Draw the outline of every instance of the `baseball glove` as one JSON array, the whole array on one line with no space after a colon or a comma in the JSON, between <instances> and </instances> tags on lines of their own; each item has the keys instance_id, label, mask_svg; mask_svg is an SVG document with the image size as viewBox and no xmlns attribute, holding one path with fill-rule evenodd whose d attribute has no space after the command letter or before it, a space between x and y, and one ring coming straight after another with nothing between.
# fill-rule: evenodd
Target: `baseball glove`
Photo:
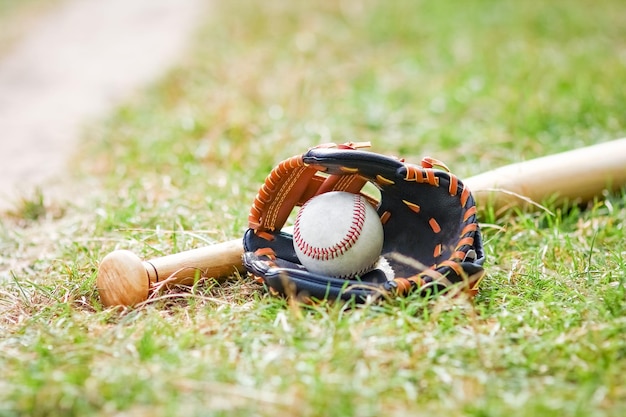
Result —
<instances>
[{"instance_id":1,"label":"baseball glove","mask_svg":"<svg viewBox=\"0 0 626 417\"><path fill-rule=\"evenodd\" d=\"M419 165L410 164L398 159L358 149L368 143L349 143L342 145L328 144L313 148L304 154L287 159L274 168L256 196L249 215L249 229L245 232L243 263L246 269L273 292L302 299L355 300L359 302L383 295L404 295L417 291L426 296L447 292L453 289L474 295L482 278L484 257L475 204L472 194L441 162L425 157ZM377 210L383 225L384 237L382 256L376 268L360 276L335 278L307 271L300 263L294 250L292 234L282 229L292 212L314 196L328 191L345 191L364 195ZM380 197L370 195L364 187L369 182L377 187Z\"/></svg>"}]
</instances>

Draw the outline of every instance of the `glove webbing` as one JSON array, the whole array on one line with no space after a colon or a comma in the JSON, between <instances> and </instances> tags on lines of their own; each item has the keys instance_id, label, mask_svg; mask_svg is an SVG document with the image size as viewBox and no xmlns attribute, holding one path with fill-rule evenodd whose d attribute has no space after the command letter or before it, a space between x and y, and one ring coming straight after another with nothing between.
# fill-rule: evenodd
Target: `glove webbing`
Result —
<instances>
[{"instance_id":1,"label":"glove webbing","mask_svg":"<svg viewBox=\"0 0 626 417\"><path fill-rule=\"evenodd\" d=\"M258 234L271 239L271 235L263 233L267 231L273 232L282 228L295 206L301 206L312 197L330 191L344 191L358 194L368 180L356 173L343 175L321 175L320 172L327 171L325 167L305 164L302 155L297 155L282 162L271 171L255 198L249 214L249 227ZM368 145L361 143L354 144L350 143L342 145L327 144L322 147L334 147L354 150ZM377 204L371 197L364 195L371 203Z\"/></svg>"}]
</instances>

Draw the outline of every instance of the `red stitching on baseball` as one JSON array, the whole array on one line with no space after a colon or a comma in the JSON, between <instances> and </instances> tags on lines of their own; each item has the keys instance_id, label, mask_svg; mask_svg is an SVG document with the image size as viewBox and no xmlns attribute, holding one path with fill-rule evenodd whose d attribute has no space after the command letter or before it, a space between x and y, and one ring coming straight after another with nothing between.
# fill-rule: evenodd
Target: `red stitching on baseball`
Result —
<instances>
[{"instance_id":1,"label":"red stitching on baseball","mask_svg":"<svg viewBox=\"0 0 626 417\"><path fill-rule=\"evenodd\" d=\"M353 202L354 200L352 222L346 234L341 241L329 247L319 247L313 246L306 242L301 235L299 224L303 210L306 204L301 208L296 217L294 231L294 240L299 249L307 256L317 260L331 260L349 250L357 241L362 231L363 225L365 221L366 210L365 201L358 195L354 195Z\"/></svg>"}]
</instances>

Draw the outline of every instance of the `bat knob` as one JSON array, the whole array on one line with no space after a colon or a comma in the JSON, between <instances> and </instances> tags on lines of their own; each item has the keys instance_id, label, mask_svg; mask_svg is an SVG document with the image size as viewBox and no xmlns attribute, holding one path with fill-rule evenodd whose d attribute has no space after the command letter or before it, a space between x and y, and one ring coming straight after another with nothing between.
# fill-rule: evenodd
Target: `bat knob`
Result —
<instances>
[{"instance_id":1,"label":"bat knob","mask_svg":"<svg viewBox=\"0 0 626 417\"><path fill-rule=\"evenodd\" d=\"M117 250L106 255L100 263L97 276L96 284L102 304L106 307L119 305L130 306L137 304L144 301L148 298L150 283L148 274L144 265L140 258L133 253L127 250Z\"/></svg>"}]
</instances>

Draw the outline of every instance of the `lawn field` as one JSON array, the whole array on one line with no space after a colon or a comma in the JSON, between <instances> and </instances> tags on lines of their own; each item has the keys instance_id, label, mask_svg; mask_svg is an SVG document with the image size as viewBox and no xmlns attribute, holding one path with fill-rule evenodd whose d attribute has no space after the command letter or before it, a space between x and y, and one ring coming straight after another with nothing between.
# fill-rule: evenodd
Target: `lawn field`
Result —
<instances>
[{"instance_id":1,"label":"lawn field","mask_svg":"<svg viewBox=\"0 0 626 417\"><path fill-rule=\"evenodd\" d=\"M246 229L249 206L267 174L279 162L324 142L371 141L373 151L417 162L425 155L441 160L462 179L502 165L626 136L626 3L619 0L490 1L380 0L264 1L236 0L216 2L181 64L106 118L89 126L68 170L76 177L69 201L52 200L41 190L27 190L13 210L0 214L0 416L465 416L626 416L626 193L606 194L586 206L556 205L552 198L540 202L546 209L496 211L487 206L479 212L487 257L486 274L476 298L421 299L415 295L362 306L334 304L302 305L271 296L248 276L236 275L221 283L206 278L190 288L176 288L139 307L120 310L102 308L95 285L98 263L110 250L129 249L146 259L241 237ZM582 165L572 181L586 172ZM9 10L0 19L11 19Z\"/></svg>"}]
</instances>

